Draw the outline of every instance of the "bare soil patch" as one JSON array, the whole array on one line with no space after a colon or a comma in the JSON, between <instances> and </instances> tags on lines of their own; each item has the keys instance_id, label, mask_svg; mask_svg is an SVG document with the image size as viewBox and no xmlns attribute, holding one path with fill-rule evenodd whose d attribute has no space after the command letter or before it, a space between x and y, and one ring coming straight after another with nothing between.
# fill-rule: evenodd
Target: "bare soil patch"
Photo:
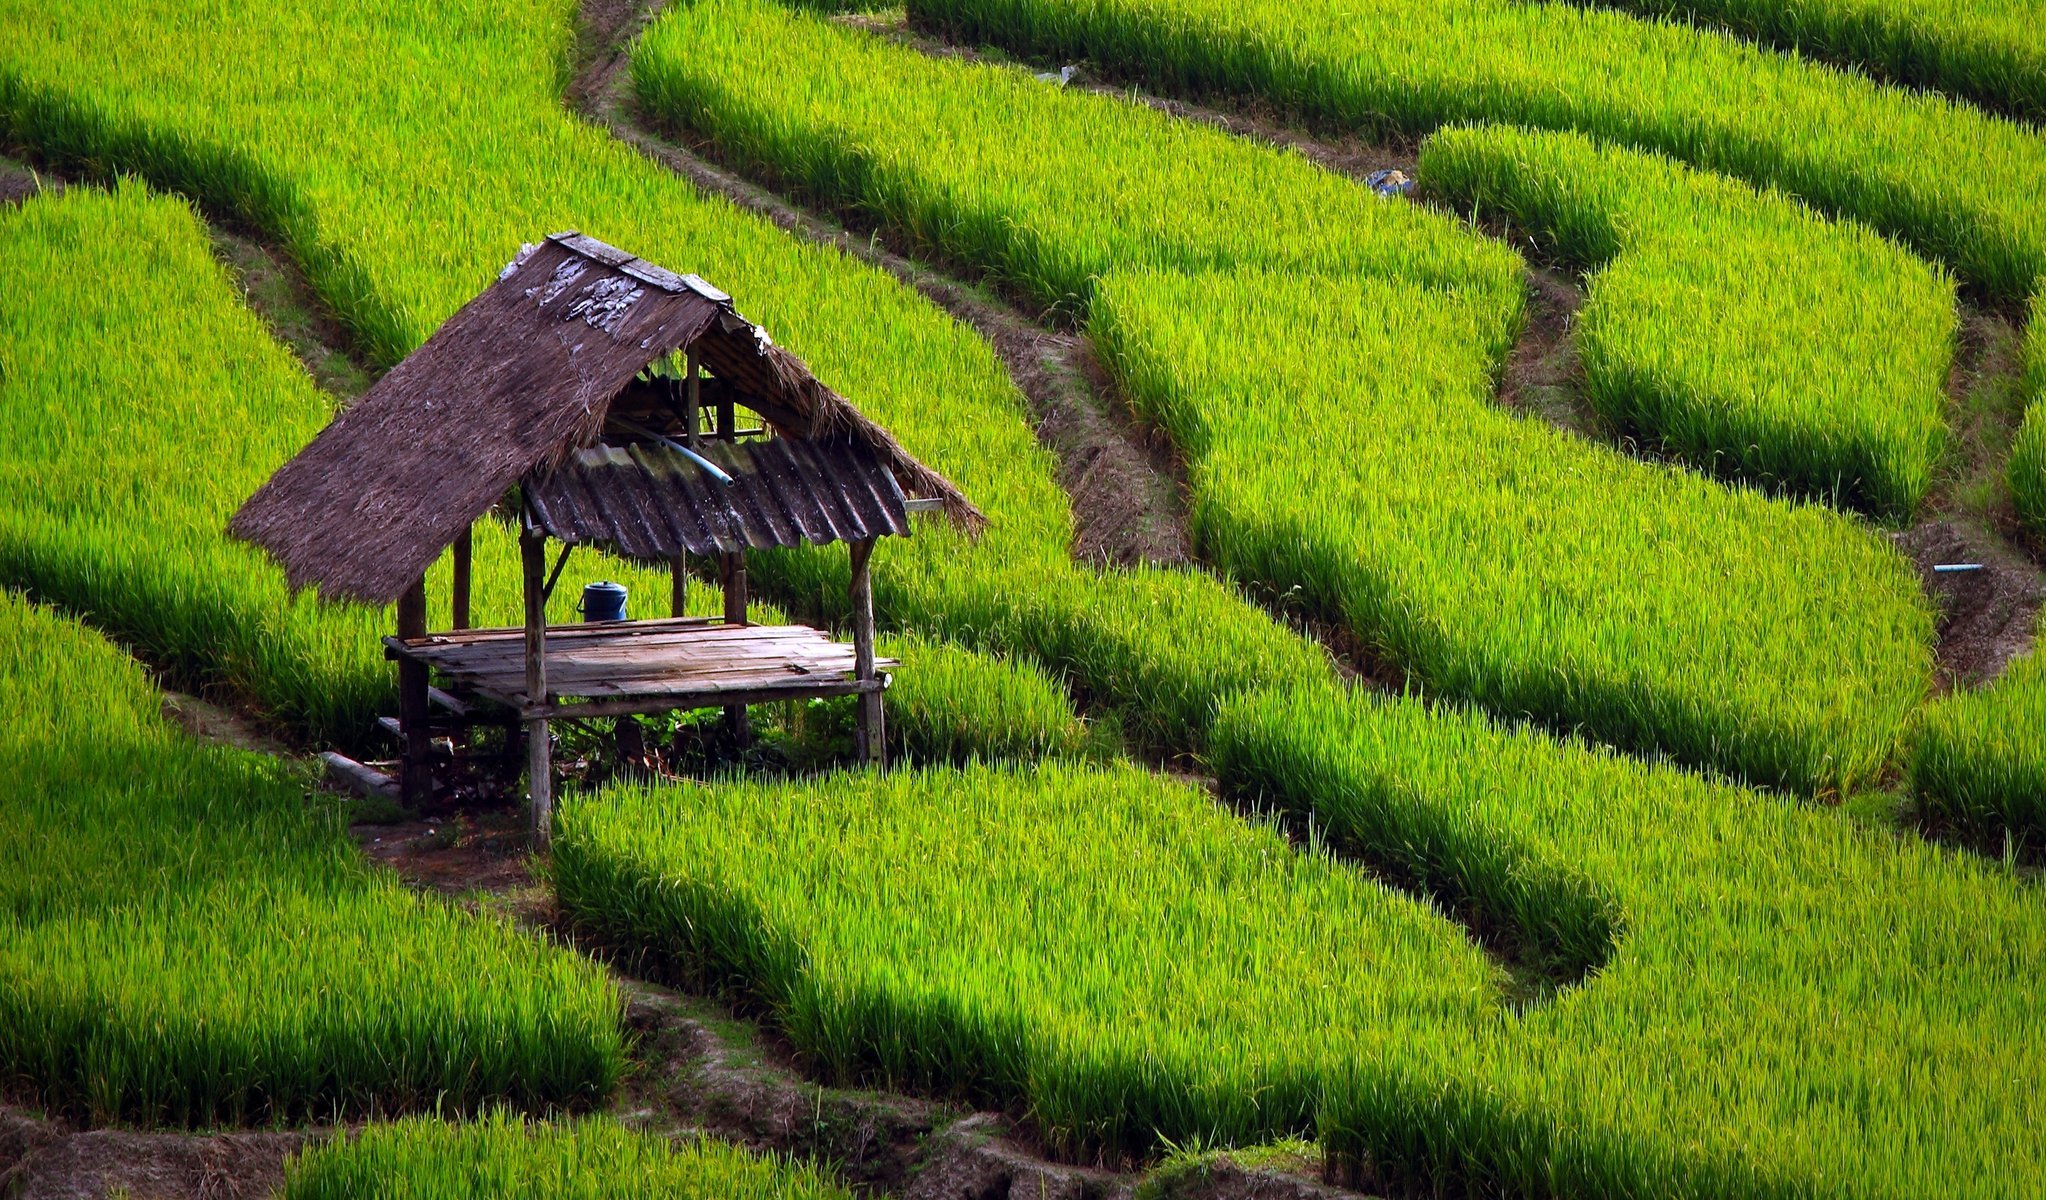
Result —
<instances>
[{"instance_id":1,"label":"bare soil patch","mask_svg":"<svg viewBox=\"0 0 2046 1200\"><path fill-rule=\"evenodd\" d=\"M205 1134L151 1133L117 1129L78 1130L63 1122L47 1120L21 1109L0 1108L0 1192L17 1200L92 1200L117 1195L133 1200L233 1200L269 1196L283 1183L285 1160L307 1142L325 1132L254 1131Z\"/></svg>"},{"instance_id":2,"label":"bare soil patch","mask_svg":"<svg viewBox=\"0 0 2046 1200\"><path fill-rule=\"evenodd\" d=\"M26 166L6 157L0 157L0 205L18 204L44 191L61 191L63 186L60 180L38 174Z\"/></svg>"}]
</instances>

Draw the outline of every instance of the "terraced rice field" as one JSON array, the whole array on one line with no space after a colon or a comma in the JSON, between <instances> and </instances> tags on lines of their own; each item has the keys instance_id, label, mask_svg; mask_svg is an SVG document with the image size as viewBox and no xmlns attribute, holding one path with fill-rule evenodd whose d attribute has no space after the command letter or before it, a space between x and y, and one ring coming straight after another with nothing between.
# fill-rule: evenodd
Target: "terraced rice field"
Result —
<instances>
[{"instance_id":1,"label":"terraced rice field","mask_svg":"<svg viewBox=\"0 0 2046 1200\"><path fill-rule=\"evenodd\" d=\"M1534 4L1513 0L930 0L854 15L762 0L645 5L378 0L356 5L0 0L0 150L52 182L0 162L0 1187L176 1196L231 1185L287 1197L1035 1195L1256 1195L1319 1186L1377 1196L2011 1198L2046 1195L2046 906L2046 669L2029 647L2046 578L2046 150L2038 16L2016 0ZM393 613L289 593L274 562L225 534L228 516L347 401L319 381L388 370L540 235L571 227L709 280L990 515L978 539L929 522L876 557L893 768L851 768L843 704L764 712L769 750L741 752L686 722L653 776L571 775L544 855L515 835L517 797L428 824L323 789L314 753L374 750L395 691L380 643ZM748 571L775 614L842 626L847 565L830 549L752 553ZM1117 520L1184 527L1185 560L1105 568L1080 559L1081 530ZM480 622L517 620L516 532L485 520L475 548ZM165 718L163 688L202 694L270 734L262 752L219 745ZM550 619L597 577L663 597L664 573L593 551L571 559ZM253 254L295 284L267 290L223 261ZM1130 495L1075 484L1113 458ZM560 756L597 762L596 734L568 729ZM1410 195L1368 187L1374 167L1415 177Z\"/></svg>"}]
</instances>

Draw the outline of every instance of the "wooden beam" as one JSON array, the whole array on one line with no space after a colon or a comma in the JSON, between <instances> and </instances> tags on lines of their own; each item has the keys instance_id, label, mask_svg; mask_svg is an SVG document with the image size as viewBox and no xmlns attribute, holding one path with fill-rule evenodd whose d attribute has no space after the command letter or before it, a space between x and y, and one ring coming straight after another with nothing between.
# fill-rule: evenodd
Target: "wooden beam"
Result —
<instances>
[{"instance_id":1,"label":"wooden beam","mask_svg":"<svg viewBox=\"0 0 2046 1200\"><path fill-rule=\"evenodd\" d=\"M684 414L685 444L694 449L699 445L700 409L700 361L697 351L692 348L686 354L687 371L685 379L683 410Z\"/></svg>"},{"instance_id":2,"label":"wooden beam","mask_svg":"<svg viewBox=\"0 0 2046 1200\"><path fill-rule=\"evenodd\" d=\"M687 554L678 554L671 561L671 617L682 618L686 613L686 598L688 578Z\"/></svg>"},{"instance_id":3,"label":"wooden beam","mask_svg":"<svg viewBox=\"0 0 2046 1200\"><path fill-rule=\"evenodd\" d=\"M450 629L465 630L471 627L471 595L473 540L473 526L463 530L452 547L451 617Z\"/></svg>"},{"instance_id":4,"label":"wooden beam","mask_svg":"<svg viewBox=\"0 0 2046 1200\"><path fill-rule=\"evenodd\" d=\"M400 795L400 786L387 775L336 752L328 751L321 755L325 777L328 781L365 797L396 801Z\"/></svg>"},{"instance_id":5,"label":"wooden beam","mask_svg":"<svg viewBox=\"0 0 2046 1200\"><path fill-rule=\"evenodd\" d=\"M633 714L652 714L700 709L731 703L762 704L793 700L876 693L886 690L888 681L886 675L870 681L842 680L798 685L750 688L728 688L715 692L695 694L690 693L599 701L553 704L526 710L528 719L540 715L564 719L588 719Z\"/></svg>"},{"instance_id":6,"label":"wooden beam","mask_svg":"<svg viewBox=\"0 0 2046 1200\"><path fill-rule=\"evenodd\" d=\"M401 742L400 799L406 807L418 808L431 801L433 790L433 767L430 754L429 700L430 670L422 661L400 659L398 672ZM427 622L425 582L423 576L401 594L397 607L397 633L400 638L425 636Z\"/></svg>"},{"instance_id":7,"label":"wooden beam","mask_svg":"<svg viewBox=\"0 0 2046 1200\"><path fill-rule=\"evenodd\" d=\"M875 626L872 599L871 561L875 540L854 541L850 547L852 571L850 589L855 655L854 678L865 683L876 678L875 651ZM885 767L885 719L882 693L876 690L860 693L856 746L858 759L877 767Z\"/></svg>"},{"instance_id":8,"label":"wooden beam","mask_svg":"<svg viewBox=\"0 0 2046 1200\"><path fill-rule=\"evenodd\" d=\"M525 681L527 696L544 699L547 691L545 652L546 617L545 606L545 536L527 513L521 528L521 547L524 582L525 616ZM551 756L548 721L544 715L527 720L528 778L532 809L533 833L535 846L545 850L551 839Z\"/></svg>"},{"instance_id":9,"label":"wooden beam","mask_svg":"<svg viewBox=\"0 0 2046 1200\"><path fill-rule=\"evenodd\" d=\"M719 389L716 411L715 434L718 440L735 441L737 432L736 417L736 408L728 388Z\"/></svg>"}]
</instances>

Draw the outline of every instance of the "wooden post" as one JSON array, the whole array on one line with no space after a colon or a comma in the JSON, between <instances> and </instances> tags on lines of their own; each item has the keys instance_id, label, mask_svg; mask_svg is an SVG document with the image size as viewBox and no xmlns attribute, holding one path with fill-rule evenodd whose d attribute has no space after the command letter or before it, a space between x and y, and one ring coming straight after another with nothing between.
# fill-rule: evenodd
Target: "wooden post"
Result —
<instances>
[{"instance_id":1,"label":"wooden post","mask_svg":"<svg viewBox=\"0 0 2046 1200\"><path fill-rule=\"evenodd\" d=\"M671 561L671 616L680 618L686 615L686 598L688 577L687 554L677 554Z\"/></svg>"},{"instance_id":2,"label":"wooden post","mask_svg":"<svg viewBox=\"0 0 2046 1200\"><path fill-rule=\"evenodd\" d=\"M729 389L721 389L716 414L716 438L726 441L736 440L736 418L735 407Z\"/></svg>"},{"instance_id":3,"label":"wooden post","mask_svg":"<svg viewBox=\"0 0 2046 1200\"><path fill-rule=\"evenodd\" d=\"M855 678L863 682L878 679L875 667L875 628L872 599L871 558L876 541L869 539L850 543L852 574L850 588L855 654ZM858 759L877 767L885 766L885 720L882 694L878 690L859 694L856 736L856 751Z\"/></svg>"},{"instance_id":4,"label":"wooden post","mask_svg":"<svg viewBox=\"0 0 2046 1200\"><path fill-rule=\"evenodd\" d=\"M456 630L471 629L471 593L473 538L473 527L463 530L453 545L452 559L451 614L450 628Z\"/></svg>"},{"instance_id":5,"label":"wooden post","mask_svg":"<svg viewBox=\"0 0 2046 1200\"><path fill-rule=\"evenodd\" d=\"M747 623L748 587L745 554L741 551L719 554L721 584L723 589L723 620L728 625L743 625ZM724 709L727 729L735 740L742 744L750 742L750 726L745 705L731 705Z\"/></svg>"},{"instance_id":6,"label":"wooden post","mask_svg":"<svg viewBox=\"0 0 2046 1200\"><path fill-rule=\"evenodd\" d=\"M410 658L399 659L401 762L401 804L416 808L431 801L433 789L429 702L430 671L424 663ZM400 596L397 607L397 635L402 639L423 637L427 630L425 582L422 576Z\"/></svg>"},{"instance_id":7,"label":"wooden post","mask_svg":"<svg viewBox=\"0 0 2046 1200\"><path fill-rule=\"evenodd\" d=\"M692 348L686 354L687 370L683 404L685 432L685 444L694 449L699 443L700 411L700 362L696 351Z\"/></svg>"},{"instance_id":8,"label":"wooden post","mask_svg":"<svg viewBox=\"0 0 2046 1200\"><path fill-rule=\"evenodd\" d=\"M544 653L546 627L544 534L527 515L521 526L521 544L525 599L526 717L529 786L535 845L543 850L551 839L551 756L548 721L544 714L547 697L546 667Z\"/></svg>"}]
</instances>

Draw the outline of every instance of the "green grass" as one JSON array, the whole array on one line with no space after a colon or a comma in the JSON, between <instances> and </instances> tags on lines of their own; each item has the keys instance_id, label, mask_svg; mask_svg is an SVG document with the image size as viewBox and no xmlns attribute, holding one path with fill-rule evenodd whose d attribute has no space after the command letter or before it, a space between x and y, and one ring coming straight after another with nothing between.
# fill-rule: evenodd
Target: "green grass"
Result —
<instances>
[{"instance_id":1,"label":"green grass","mask_svg":"<svg viewBox=\"0 0 2046 1200\"><path fill-rule=\"evenodd\" d=\"M884 696L889 742L896 755L921 763L963 762L972 758L1034 761L1042 758L1080 756L1098 751L1098 742L1057 682L1025 660L996 660L951 644L912 635L881 639L878 652L904 662Z\"/></svg>"},{"instance_id":2,"label":"green grass","mask_svg":"<svg viewBox=\"0 0 2046 1200\"><path fill-rule=\"evenodd\" d=\"M494 919L468 916L364 868L332 808L307 802L303 780L267 758L195 743L166 725L137 666L95 634L0 592L0 1076L12 1092L77 1121L196 1126L295 1122L425 1107L459 1111L498 1101L529 1107L593 1104L608 1096L623 1066L619 999L603 971Z\"/></svg>"},{"instance_id":3,"label":"green grass","mask_svg":"<svg viewBox=\"0 0 2046 1200\"><path fill-rule=\"evenodd\" d=\"M724 1143L706 1139L674 1144L653 1135L629 1130L610 1117L597 1117L564 1124L537 1124L495 1113L474 1122L454 1125L422 1118L366 1127L361 1133L312 1146L290 1160L280 1200L609 1200L657 1196L679 1200L848 1200L850 1194L810 1167L753 1155Z\"/></svg>"},{"instance_id":4,"label":"green grass","mask_svg":"<svg viewBox=\"0 0 2046 1200\"><path fill-rule=\"evenodd\" d=\"M1789 5L1777 0L1590 0L1647 15L1707 22L1807 55L1862 68L1882 78L1930 88L2035 120L2046 115L2046 33L2042 33L2036 8L2024 0L1819 0Z\"/></svg>"},{"instance_id":5,"label":"green grass","mask_svg":"<svg viewBox=\"0 0 2046 1200\"><path fill-rule=\"evenodd\" d=\"M1336 861L1296 853L1281 836L1219 809L1204 791L1128 768L1047 765L842 774L810 786L736 784L710 789L615 789L563 803L555 843L556 895L577 920L655 953L698 986L721 986L766 1008L814 1069L833 1081L935 1089L979 1103L1025 1104L1059 1147L1146 1150L1158 1135L1238 1141L1311 1126L1325 1062L1374 1062L1425 1030L1485 1022L1504 979L1452 924Z\"/></svg>"},{"instance_id":6,"label":"green grass","mask_svg":"<svg viewBox=\"0 0 2046 1200\"><path fill-rule=\"evenodd\" d=\"M1084 323L1103 277L1119 271L1222 272L1241 269L1393 277L1484 296L1500 327L1509 326L1520 305L1520 260L1514 252L1418 206L1387 204L1355 183L1289 154L1139 106L1043 85L1015 67L934 59L897 44L762 0L708 0L665 14L635 46L631 71L637 99L652 116L714 139L722 151L801 194L881 223L917 250L960 264L1039 308ZM1221 291L1216 308L1231 308L1244 298ZM1246 350L1271 339L1245 329Z\"/></svg>"},{"instance_id":7,"label":"green grass","mask_svg":"<svg viewBox=\"0 0 2046 1200\"><path fill-rule=\"evenodd\" d=\"M2030 401L2011 452L2007 471L2017 515L2033 538L2046 537L2046 286L2042 286L2031 305L2024 354L2024 386Z\"/></svg>"},{"instance_id":8,"label":"green grass","mask_svg":"<svg viewBox=\"0 0 2046 1200\"><path fill-rule=\"evenodd\" d=\"M1595 9L1506 0L912 0L909 20L964 41L1057 61L1089 60L1109 72L1172 94L1250 96L1332 127L1424 135L1447 123L1490 122L1582 132L1794 194L1824 212L1855 218L1950 266L1963 280L2008 303L2026 298L2046 269L2046 144L2035 131L1933 95L1918 95L1748 45L1732 37Z\"/></svg>"},{"instance_id":9,"label":"green grass","mask_svg":"<svg viewBox=\"0 0 2046 1200\"><path fill-rule=\"evenodd\" d=\"M1129 735L1172 749L1197 741L1220 695L1246 686L1327 678L1323 656L1207 577L1172 571L1085 573L1070 562L1071 513L1011 385L986 344L884 273L799 241L680 180L562 110L563 67L573 41L574 4L561 0L504 10L461 0L394 0L380 7L339 9L303 1L256 10L159 0L62 6L0 0L0 139L85 172L134 171L265 234L287 250L374 363L392 364L495 275L523 241L569 226L718 282L753 317L993 515L994 527L975 545L932 523L877 552L877 603L884 626L923 631L989 651L1029 655L1069 677L1092 705L1121 710ZM842 549L755 556L751 574L763 593L802 618L842 612L847 569ZM322 703L343 691L325 677L283 684L265 703ZM77 572L100 571L125 551L111 543L77 556ZM265 579L236 597L258 610L279 606L277 587ZM480 603L509 603L517 590L479 581Z\"/></svg>"},{"instance_id":10,"label":"green grass","mask_svg":"<svg viewBox=\"0 0 2046 1200\"><path fill-rule=\"evenodd\" d=\"M1977 691L1962 691L1942 698L1924 710L1910 762L1910 782L1926 817L1979 837L2010 836L2037 849L2046 839L2046 659L2036 650L2012 662L1994 684Z\"/></svg>"},{"instance_id":11,"label":"green grass","mask_svg":"<svg viewBox=\"0 0 2046 1200\"><path fill-rule=\"evenodd\" d=\"M1458 209L1508 217L1574 266L1595 273L1575 327L1592 403L1608 422L1707 472L1907 521L1930 486L1945 440L1945 386L1958 335L1955 288L1946 274L1859 226L1826 221L1787 197L1576 135L1488 127L1445 130L1426 142L1421 157L1422 182Z\"/></svg>"},{"instance_id":12,"label":"green grass","mask_svg":"<svg viewBox=\"0 0 2046 1200\"><path fill-rule=\"evenodd\" d=\"M1428 874L1439 893L1500 912L1554 913L1531 885L1545 879L1575 880L1612 904L1622 933L1609 961L1582 986L1527 1014L1483 1051L1464 1088L1443 1087L1418 1114L1400 1094L1334 1086L1320 1134L1332 1152L1371 1157L1389 1183L1463 1178L1485 1192L1532 1195L2027 1195L2041 1178L2046 1112L2022 1081L2046 1060L2046 1023L2034 998L2033 967L2046 944L2037 888L1967 857L1811 809L1412 701L1374 703L1308 693L1247 698L1226 710L1212 744L1225 791L1312 815L1332 839L1394 869Z\"/></svg>"},{"instance_id":13,"label":"green grass","mask_svg":"<svg viewBox=\"0 0 2046 1200\"><path fill-rule=\"evenodd\" d=\"M1882 771L1926 685L1930 618L1907 563L1852 521L1817 507L1787 505L1669 468L1646 467L1491 404L1484 323L1440 296L1395 284L1252 276L1234 281L1251 300L1225 317L1199 303L1217 284L1197 277L1118 277L1103 287L1103 338L1138 405L1155 414L1197 463L1197 525L1216 558L1238 575L1293 586L1297 603L1348 623L1440 695L1473 699L1495 712L1574 727L1612 744L1736 771L1750 780L1807 790L1854 787ZM1244 374L1224 330L1248 316L1260 327L1287 329L1290 353ZM1285 426L1261 419L1258 396L1287 396ZM1311 474L1291 467L1308 446L1322 462Z\"/></svg>"},{"instance_id":14,"label":"green grass","mask_svg":"<svg viewBox=\"0 0 2046 1200\"><path fill-rule=\"evenodd\" d=\"M2025 1081L2046 1063L2046 1031L2029 984L2046 932L2033 889L1967 858L1809 808L1410 701L1378 701L1329 690L1233 700L1215 731L1215 763L1227 789L1307 818L1326 842L1536 946L1574 954L1594 973L1540 1003L1514 1008L1507 980L1445 918L1338 861L1235 818L1199 791L1125 768L987 768L839 775L816 785L611 790L563 805L556 854L557 895L578 920L658 954L681 976L749 1000L771 1015L811 1066L832 1080L916 1087L1026 1110L1068 1152L1137 1152L1314 1133L1340 1161L1368 1155L1376 1186L1453 1194L1683 1196L2022 1196L2037 1179L2046 1120Z\"/></svg>"},{"instance_id":15,"label":"green grass","mask_svg":"<svg viewBox=\"0 0 2046 1200\"><path fill-rule=\"evenodd\" d=\"M1929 676L1930 618L1906 563L1853 522L1639 463L1500 411L1491 401L1492 374L1513 337L1521 290L1515 258L1444 217L1381 200L1298 159L1109 99L1046 88L1015 70L942 61L770 5L711 0L665 16L635 51L641 101L805 191L882 221L916 244L984 271L1051 308L1083 299L1089 327L1138 409L1161 422L1190 462L1195 540L1210 563L1322 618L1339 622L1434 690L1804 790L1849 786L1881 771Z\"/></svg>"}]
</instances>

